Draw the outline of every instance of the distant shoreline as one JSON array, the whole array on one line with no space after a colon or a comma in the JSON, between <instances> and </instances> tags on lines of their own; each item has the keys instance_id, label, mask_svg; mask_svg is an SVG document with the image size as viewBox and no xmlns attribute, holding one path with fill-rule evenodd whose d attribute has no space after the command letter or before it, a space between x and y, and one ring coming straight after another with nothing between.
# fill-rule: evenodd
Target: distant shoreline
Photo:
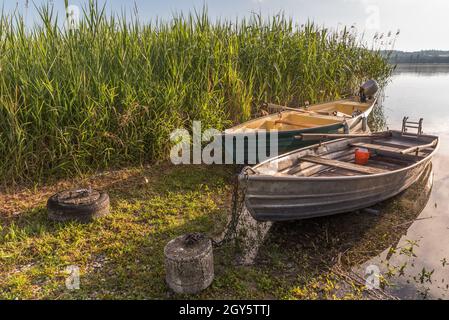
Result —
<instances>
[{"instance_id":1,"label":"distant shoreline","mask_svg":"<svg viewBox=\"0 0 449 320\"><path fill-rule=\"evenodd\" d=\"M397 64L391 64L395 66L394 74L409 73L415 73L431 75L441 74L445 74L449 73L449 63L399 63Z\"/></svg>"},{"instance_id":2,"label":"distant shoreline","mask_svg":"<svg viewBox=\"0 0 449 320\"><path fill-rule=\"evenodd\" d=\"M425 50L413 52L395 51L386 50L381 53L393 64L429 64L449 64L449 51L435 50Z\"/></svg>"}]
</instances>

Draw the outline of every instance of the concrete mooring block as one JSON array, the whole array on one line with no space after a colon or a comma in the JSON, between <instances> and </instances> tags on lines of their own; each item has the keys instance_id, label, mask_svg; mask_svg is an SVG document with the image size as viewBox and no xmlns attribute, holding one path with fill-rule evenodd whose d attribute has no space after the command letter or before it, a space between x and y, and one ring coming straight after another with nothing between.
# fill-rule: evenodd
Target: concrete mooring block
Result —
<instances>
[{"instance_id":1,"label":"concrete mooring block","mask_svg":"<svg viewBox=\"0 0 449 320\"><path fill-rule=\"evenodd\" d=\"M180 236L172 240L166 245L164 250L166 271L166 281L169 287L176 293L193 294L197 293L205 289L212 283L214 276L214 267L212 241L202 233L194 233Z\"/></svg>"}]
</instances>

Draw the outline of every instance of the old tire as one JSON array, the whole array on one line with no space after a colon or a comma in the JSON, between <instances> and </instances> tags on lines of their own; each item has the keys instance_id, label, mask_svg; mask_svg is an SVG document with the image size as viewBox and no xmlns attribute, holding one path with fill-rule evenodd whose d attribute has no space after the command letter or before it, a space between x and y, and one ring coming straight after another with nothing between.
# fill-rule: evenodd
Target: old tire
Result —
<instances>
[{"instance_id":1,"label":"old tire","mask_svg":"<svg viewBox=\"0 0 449 320\"><path fill-rule=\"evenodd\" d=\"M103 216L109 213L109 197L107 193L94 190L80 189L82 190L69 190L60 192L55 194L48 199L47 203L48 217L52 220L62 222L68 221L89 222L96 218Z\"/></svg>"}]
</instances>

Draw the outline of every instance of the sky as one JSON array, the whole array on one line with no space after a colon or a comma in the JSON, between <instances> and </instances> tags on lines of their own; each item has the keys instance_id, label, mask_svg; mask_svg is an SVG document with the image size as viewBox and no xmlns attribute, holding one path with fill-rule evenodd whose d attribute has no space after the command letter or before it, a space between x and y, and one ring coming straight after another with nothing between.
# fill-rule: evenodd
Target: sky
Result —
<instances>
[{"instance_id":1,"label":"sky","mask_svg":"<svg viewBox=\"0 0 449 320\"><path fill-rule=\"evenodd\" d=\"M359 33L363 33L365 40L370 41L375 33L386 33L391 30L394 34L399 28L400 34L393 49L408 51L415 51L427 49L449 50L449 0L299 0L154 0L100 0L101 3L106 1L108 12L120 13L123 9L130 13L137 5L140 21L151 21L157 17L169 20L173 13L187 12L201 9L206 3L210 19L231 19L247 17L254 13L260 13L265 17L282 12L293 19L296 23L301 24L309 20L330 28L355 25ZM9 13L15 9L26 15L30 25L36 16L33 4L38 5L48 2L53 3L57 11L62 15L64 14L64 0L30 0L29 10L25 10L27 0L0 0L4 10ZM69 4L80 7L84 6L89 0L69 0Z\"/></svg>"}]
</instances>

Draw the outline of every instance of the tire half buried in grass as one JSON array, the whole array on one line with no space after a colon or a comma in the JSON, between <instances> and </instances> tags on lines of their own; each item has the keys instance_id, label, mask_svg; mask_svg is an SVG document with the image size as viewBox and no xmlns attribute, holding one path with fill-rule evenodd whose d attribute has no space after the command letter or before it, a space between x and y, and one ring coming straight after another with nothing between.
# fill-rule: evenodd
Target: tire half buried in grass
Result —
<instances>
[{"instance_id":1,"label":"tire half buried in grass","mask_svg":"<svg viewBox=\"0 0 449 320\"><path fill-rule=\"evenodd\" d=\"M110 206L109 197L107 193L95 190L80 189L78 190L69 190L60 192L55 194L48 199L47 204L48 215L49 219L60 222L71 221L76 221L85 223L90 222L94 219L108 214Z\"/></svg>"}]
</instances>

